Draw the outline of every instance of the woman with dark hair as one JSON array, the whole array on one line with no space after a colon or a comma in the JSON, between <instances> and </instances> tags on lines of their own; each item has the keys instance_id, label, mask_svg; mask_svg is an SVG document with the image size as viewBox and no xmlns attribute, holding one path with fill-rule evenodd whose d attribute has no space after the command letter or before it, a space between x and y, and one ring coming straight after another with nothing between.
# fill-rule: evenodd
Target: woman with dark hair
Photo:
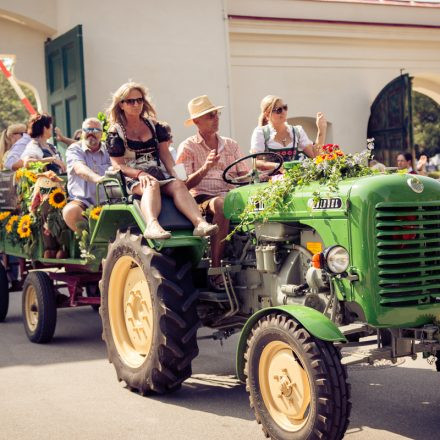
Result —
<instances>
[{"instance_id":1,"label":"woman with dark hair","mask_svg":"<svg viewBox=\"0 0 440 440\"><path fill-rule=\"evenodd\" d=\"M47 141L52 135L52 117L46 113L40 114L37 113L30 118L28 125L28 133L31 137L31 141L27 145L21 156L24 168L30 163L39 161L48 163L47 169L59 174L66 172L66 166L62 160L54 145L47 142Z\"/></svg>"},{"instance_id":2,"label":"woman with dark hair","mask_svg":"<svg viewBox=\"0 0 440 440\"><path fill-rule=\"evenodd\" d=\"M194 199L189 192L184 182L177 179L174 169L175 163L168 149L170 136L166 129L157 120L156 112L150 101L145 87L137 83L130 82L123 85L114 93L112 103L108 111L110 126L107 139L107 147L113 166L121 171L125 175L127 182L127 188L130 193L141 196L141 210L145 218L147 227L143 232L144 238L155 239L167 239L171 237L170 233L162 228L157 220L161 210L161 193L172 197L176 207L194 224L194 236L206 236L214 234L218 230L218 226L207 223L203 218Z\"/></svg>"}]
</instances>

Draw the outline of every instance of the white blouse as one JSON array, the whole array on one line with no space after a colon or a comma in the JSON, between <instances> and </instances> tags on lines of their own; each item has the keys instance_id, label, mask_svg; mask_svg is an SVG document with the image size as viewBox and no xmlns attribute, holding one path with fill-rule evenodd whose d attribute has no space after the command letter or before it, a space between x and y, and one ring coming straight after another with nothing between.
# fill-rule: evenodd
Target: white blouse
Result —
<instances>
[{"instance_id":1,"label":"white blouse","mask_svg":"<svg viewBox=\"0 0 440 440\"><path fill-rule=\"evenodd\" d=\"M268 126L263 127L259 126L254 129L251 139L251 146L250 153L260 153L265 151L265 142L263 129ZM270 136L268 141L267 146L272 149L280 149L289 148L293 146L293 127L286 123L289 131L289 134L292 140L289 144L285 146L281 144L274 140L277 132L273 126L269 123ZM309 139L302 126L297 125L295 127L298 134L297 145L298 151L303 151L305 147L309 145L313 145L313 142Z\"/></svg>"}]
</instances>

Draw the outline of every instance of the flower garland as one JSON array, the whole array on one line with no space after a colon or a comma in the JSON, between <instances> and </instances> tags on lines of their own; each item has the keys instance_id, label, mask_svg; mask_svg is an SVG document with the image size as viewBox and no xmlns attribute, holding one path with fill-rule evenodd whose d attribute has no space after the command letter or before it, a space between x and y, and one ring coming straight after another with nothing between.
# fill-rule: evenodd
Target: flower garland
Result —
<instances>
[{"instance_id":1,"label":"flower garland","mask_svg":"<svg viewBox=\"0 0 440 440\"><path fill-rule=\"evenodd\" d=\"M297 188L316 182L327 187L329 193L337 191L339 182L344 179L370 175L378 173L368 167L368 162L371 158L374 145L374 139L367 139L367 149L360 153L352 154L344 154L337 144L328 144L323 146L323 153L314 158L307 158L294 167L285 170L284 174L273 176L267 185L257 190L249 199L243 211L239 216L240 224L227 236L228 240L238 230L246 230L256 222L266 222L271 215L277 212L285 211L289 204L288 196L292 194ZM321 199L321 192L313 192L314 203ZM256 205L263 209L255 210Z\"/></svg>"}]
</instances>

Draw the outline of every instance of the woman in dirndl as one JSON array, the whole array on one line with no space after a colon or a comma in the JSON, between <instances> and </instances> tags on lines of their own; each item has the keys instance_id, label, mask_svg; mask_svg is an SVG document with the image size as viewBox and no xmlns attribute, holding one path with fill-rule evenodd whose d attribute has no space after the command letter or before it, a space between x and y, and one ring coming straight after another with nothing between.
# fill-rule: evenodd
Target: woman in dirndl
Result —
<instances>
[{"instance_id":1,"label":"woman in dirndl","mask_svg":"<svg viewBox=\"0 0 440 440\"><path fill-rule=\"evenodd\" d=\"M169 134L163 125L157 122L156 112L150 101L147 89L141 84L130 82L122 85L113 95L112 103L108 110L110 126L106 143L113 167L120 170L126 178L128 193L141 196L141 210L145 218L147 226L143 234L145 238L154 239L167 239L171 237L170 232L164 230L157 220L161 210L161 192L173 198L176 207L194 224L194 236L207 236L215 233L218 227L207 222L202 217L195 201L189 192L183 181L177 179L173 168L175 163L168 149Z\"/></svg>"},{"instance_id":2,"label":"woman in dirndl","mask_svg":"<svg viewBox=\"0 0 440 440\"><path fill-rule=\"evenodd\" d=\"M320 148L325 142L327 122L323 114L319 111L316 118L317 134L315 144L310 140L302 126L298 125L294 126L288 123L288 106L280 96L268 95L262 99L260 106L261 112L258 121L258 125L254 130L251 139L251 153L262 153L273 152L281 155L284 161L291 161L300 159L300 155L303 154L312 158L319 154ZM274 168L277 164L264 161L258 161L259 168L266 169Z\"/></svg>"}]
</instances>

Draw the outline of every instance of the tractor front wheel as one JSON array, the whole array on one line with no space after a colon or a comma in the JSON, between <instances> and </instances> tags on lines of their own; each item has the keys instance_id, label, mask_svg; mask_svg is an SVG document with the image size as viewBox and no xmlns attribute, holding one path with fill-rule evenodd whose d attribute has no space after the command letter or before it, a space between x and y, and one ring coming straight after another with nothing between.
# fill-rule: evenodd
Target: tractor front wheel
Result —
<instances>
[{"instance_id":1,"label":"tractor front wheel","mask_svg":"<svg viewBox=\"0 0 440 440\"><path fill-rule=\"evenodd\" d=\"M8 280L6 270L2 263L0 261L0 322L3 322L7 316L9 304L9 295Z\"/></svg>"},{"instance_id":2,"label":"tractor front wheel","mask_svg":"<svg viewBox=\"0 0 440 440\"><path fill-rule=\"evenodd\" d=\"M174 261L148 247L142 236L133 234L128 231L118 233L114 242L110 244L107 257L103 264L103 272L101 285L102 299L100 311L103 325L103 338L106 342L109 361L113 363L119 380L123 380L129 388L143 394L153 391L159 393L171 392L179 388L182 382L191 375L191 362L198 353L196 334L199 324L195 303L197 298L197 293L193 287L189 265L177 267Z\"/></svg>"},{"instance_id":3,"label":"tractor front wheel","mask_svg":"<svg viewBox=\"0 0 440 440\"><path fill-rule=\"evenodd\" d=\"M261 424L266 436L279 440L321 439L336 440L342 438L348 425L348 421L351 405L349 401L349 387L345 368L341 365L339 351L330 343L315 338L300 324L289 317L279 314L270 314L260 319L253 328L247 343L245 371L247 389L250 394L250 404L254 410L257 422Z\"/></svg>"},{"instance_id":4,"label":"tractor front wheel","mask_svg":"<svg viewBox=\"0 0 440 440\"><path fill-rule=\"evenodd\" d=\"M36 271L28 273L23 286L22 309L23 320L26 333L30 341L36 343L45 343L51 340L55 331L57 316L56 300L52 281L46 273L41 271Z\"/></svg>"}]
</instances>

